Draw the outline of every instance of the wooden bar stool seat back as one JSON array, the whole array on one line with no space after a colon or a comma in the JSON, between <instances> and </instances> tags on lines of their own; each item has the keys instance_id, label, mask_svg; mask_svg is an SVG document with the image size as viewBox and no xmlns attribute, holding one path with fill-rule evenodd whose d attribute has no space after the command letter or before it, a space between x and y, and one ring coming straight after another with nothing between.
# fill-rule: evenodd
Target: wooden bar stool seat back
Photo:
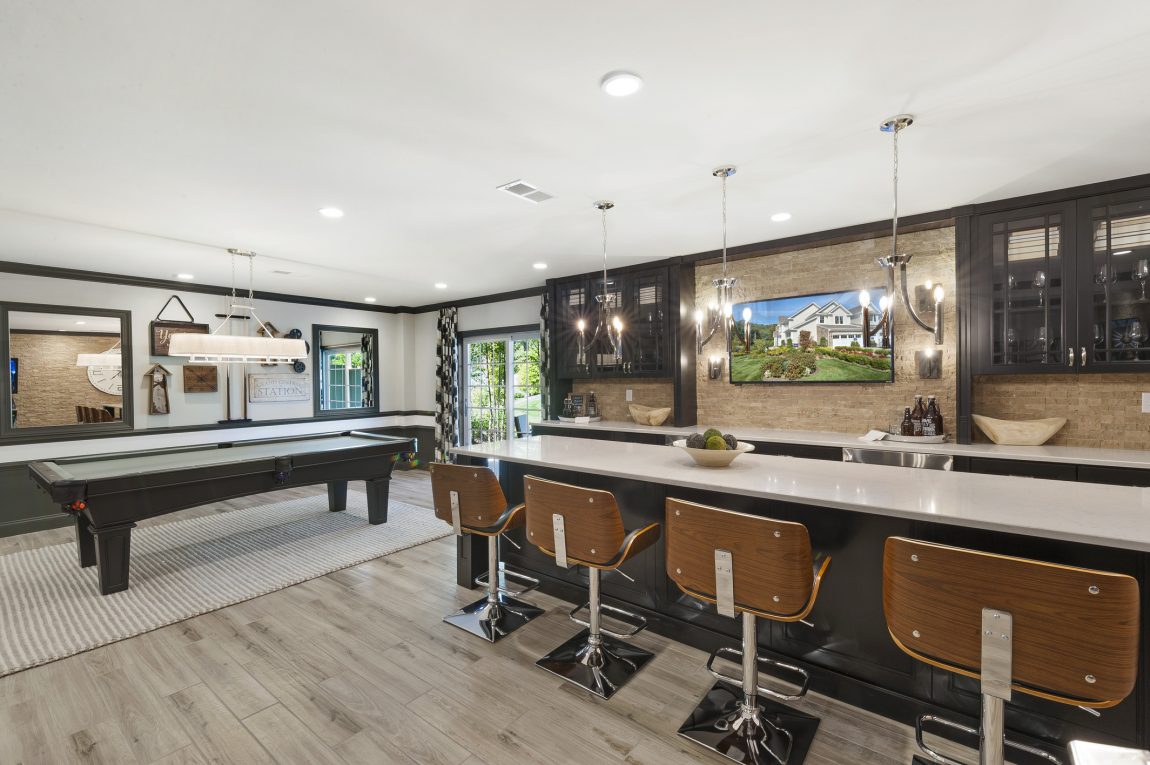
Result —
<instances>
[{"instance_id":1,"label":"wooden bar stool seat back","mask_svg":"<svg viewBox=\"0 0 1150 765\"><path fill-rule=\"evenodd\" d=\"M469 534L488 538L488 572L475 580L476 584L485 586L487 593L485 597L446 617L445 621L493 643L541 614L543 610L517 598L538 586L539 580L500 564L499 555L499 537L512 529L522 527L524 522L524 505L510 507L494 473L485 467L435 463L430 466L434 510L436 517L451 525L457 535ZM511 582L518 584L520 589L511 589Z\"/></svg>"},{"instance_id":2,"label":"wooden bar stool seat back","mask_svg":"<svg viewBox=\"0 0 1150 765\"><path fill-rule=\"evenodd\" d=\"M742 620L742 648L721 647L712 654L706 666L718 681L680 728L679 734L740 763L801 763L813 739L820 720L778 703L800 699L807 691L810 675L800 667L758 654L757 618L783 622L801 622L812 611L831 558L813 553L807 528L800 524L670 498L666 499L666 531L665 554L667 575L681 591L695 599L714 604L719 614ZM796 692L781 692L759 685L759 673L763 668L779 671L799 686ZM734 677L713 669L717 658L727 658L741 665L741 677Z\"/></svg>"},{"instance_id":3,"label":"wooden bar stool seat back","mask_svg":"<svg viewBox=\"0 0 1150 765\"><path fill-rule=\"evenodd\" d=\"M641 615L601 602L601 577L603 571L614 571L657 541L660 533L660 524L652 523L627 532L615 497L611 492L587 488L526 475L524 479L527 540L544 553L554 558L561 568L584 567L588 569L589 601L570 611L570 619L587 628L538 661L537 665L604 698L609 698L653 657L653 653L625 642L646 628L646 621ZM602 625L602 612L628 625L628 631L615 631ZM577 615L585 609L589 612L586 621Z\"/></svg>"},{"instance_id":4,"label":"wooden bar stool seat back","mask_svg":"<svg viewBox=\"0 0 1150 765\"><path fill-rule=\"evenodd\" d=\"M1050 563L895 537L886 540L884 556L884 611L889 632L899 648L919 661L981 681L983 706L979 748L984 762L1002 763L1004 746L1036 751L1003 739L1002 704L1017 692L1068 705L1099 709L1117 705L1132 692L1137 678L1140 594L1137 580L1127 575ZM923 721L973 733L971 729L929 715L917 725L921 747ZM1048 752L1036 755L1057 762Z\"/></svg>"}]
</instances>

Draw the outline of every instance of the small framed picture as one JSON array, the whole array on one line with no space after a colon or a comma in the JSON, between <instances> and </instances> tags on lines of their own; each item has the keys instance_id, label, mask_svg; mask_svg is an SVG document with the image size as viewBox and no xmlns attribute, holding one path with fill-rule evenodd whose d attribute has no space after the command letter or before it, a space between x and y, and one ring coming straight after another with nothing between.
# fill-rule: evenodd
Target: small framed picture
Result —
<instances>
[{"instance_id":1,"label":"small framed picture","mask_svg":"<svg viewBox=\"0 0 1150 765\"><path fill-rule=\"evenodd\" d=\"M585 416L585 400L583 394L575 394L570 394L570 398L574 412L574 416Z\"/></svg>"}]
</instances>

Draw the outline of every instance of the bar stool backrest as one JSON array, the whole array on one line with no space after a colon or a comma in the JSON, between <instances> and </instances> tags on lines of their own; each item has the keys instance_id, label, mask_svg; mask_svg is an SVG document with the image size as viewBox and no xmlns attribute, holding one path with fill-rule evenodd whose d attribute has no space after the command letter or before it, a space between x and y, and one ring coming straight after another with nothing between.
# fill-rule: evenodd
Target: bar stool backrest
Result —
<instances>
[{"instance_id":1,"label":"bar stool backrest","mask_svg":"<svg viewBox=\"0 0 1150 765\"><path fill-rule=\"evenodd\" d=\"M886 541L884 560L884 609L889 632L902 650L927 663L973 678L980 678L983 608L991 608L1012 614L1012 682L1014 690L1061 703L1105 708L1121 702L1134 688L1138 662L1139 586L1131 576L975 551L892 536Z\"/></svg>"},{"instance_id":2,"label":"bar stool backrest","mask_svg":"<svg viewBox=\"0 0 1150 765\"><path fill-rule=\"evenodd\" d=\"M813 557L808 532L805 525L721 509L676 499L668 498L666 502L665 547L667 574L686 594L710 602L716 602L716 549L731 552L735 611L747 611L766 618L780 620L809 611L814 587Z\"/></svg>"},{"instance_id":3,"label":"bar stool backrest","mask_svg":"<svg viewBox=\"0 0 1150 765\"><path fill-rule=\"evenodd\" d=\"M526 512L527 540L551 555L555 552L554 524L553 515L561 515L564 519L564 533L567 559L574 564L603 566L612 562L623 544L625 533L621 515L612 492L585 488L526 475L524 481Z\"/></svg>"},{"instance_id":4,"label":"bar stool backrest","mask_svg":"<svg viewBox=\"0 0 1150 765\"><path fill-rule=\"evenodd\" d=\"M461 528L484 529L494 525L507 508L507 501L496 476L490 468L442 463L433 463L430 468L435 517L452 524L451 492L457 492Z\"/></svg>"}]
</instances>

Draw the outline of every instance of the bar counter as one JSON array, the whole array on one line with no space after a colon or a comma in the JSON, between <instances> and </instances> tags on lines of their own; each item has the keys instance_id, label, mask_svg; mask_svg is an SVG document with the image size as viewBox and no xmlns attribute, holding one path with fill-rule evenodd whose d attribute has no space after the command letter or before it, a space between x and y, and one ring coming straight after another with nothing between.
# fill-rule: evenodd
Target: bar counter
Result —
<instances>
[{"instance_id":1,"label":"bar counter","mask_svg":"<svg viewBox=\"0 0 1150 765\"><path fill-rule=\"evenodd\" d=\"M1005 476L948 472L753 454L742 454L729 468L712 469L695 466L689 455L675 447L555 436L527 438L453 449L460 463L489 464L496 472L509 502L523 501L523 476L532 475L615 493L627 530L663 520L665 500L669 497L805 524L815 550L833 557L809 623L773 623L760 629L759 644L765 653L808 668L814 690L908 724L919 714L936 713L973 722L979 710L978 682L914 661L895 646L884 624L882 555L886 538L896 536L1131 575L1141 583L1141 631L1145 642L1150 632L1150 489ZM667 577L661 541L622 566L627 577L605 577L602 593L649 618L656 632L705 650L738 643L736 623L681 593ZM1018 694L1008 707L1007 726L1013 738L1057 748L1076 738L1147 748L1150 743L1150 652L1143 651L1135 693L1097 718L1079 709ZM576 603L586 600L587 577L582 571L557 568L553 559L530 546L520 528L510 535L522 549L502 545L500 555L507 564L541 578L545 591ZM458 582L467 585L486 567L486 547L461 537Z\"/></svg>"}]
</instances>

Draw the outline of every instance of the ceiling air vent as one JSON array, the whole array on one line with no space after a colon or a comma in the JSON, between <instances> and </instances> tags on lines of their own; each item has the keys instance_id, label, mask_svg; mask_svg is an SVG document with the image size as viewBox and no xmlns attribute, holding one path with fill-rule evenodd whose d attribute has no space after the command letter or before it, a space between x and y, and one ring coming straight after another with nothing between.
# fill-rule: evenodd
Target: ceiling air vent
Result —
<instances>
[{"instance_id":1,"label":"ceiling air vent","mask_svg":"<svg viewBox=\"0 0 1150 765\"><path fill-rule=\"evenodd\" d=\"M497 189L508 193L519 198L535 203L539 203L553 198L554 196L540 190L531 184L520 179L498 186Z\"/></svg>"}]
</instances>

